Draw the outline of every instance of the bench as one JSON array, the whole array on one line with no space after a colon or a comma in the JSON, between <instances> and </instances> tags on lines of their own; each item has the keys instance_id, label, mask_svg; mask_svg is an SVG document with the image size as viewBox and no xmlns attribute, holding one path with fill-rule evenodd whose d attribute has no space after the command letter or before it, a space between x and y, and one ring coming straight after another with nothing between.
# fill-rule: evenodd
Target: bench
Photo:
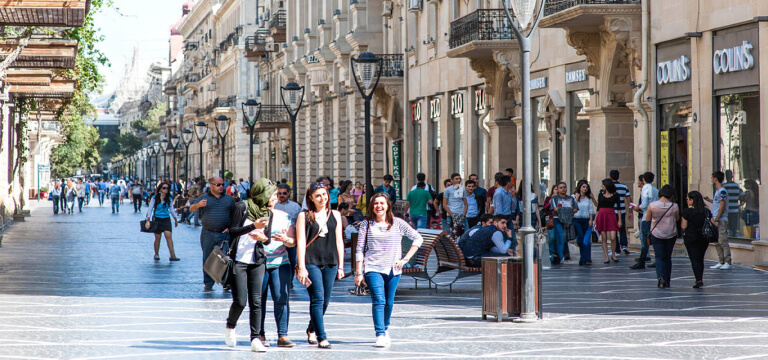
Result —
<instances>
[{"instance_id":1,"label":"bench","mask_svg":"<svg viewBox=\"0 0 768 360\"><path fill-rule=\"evenodd\" d=\"M437 230L425 229L419 229L418 231L423 238L423 242L409 263L412 266L408 268L403 268L403 275L409 276L413 278L415 282L415 289L418 289L418 280L426 280L430 289L432 283L430 274L428 272L428 264L429 256L433 249L435 242L442 236L443 232ZM410 248L412 242L407 238L405 236L402 240L402 257L406 254Z\"/></svg>"},{"instance_id":2,"label":"bench","mask_svg":"<svg viewBox=\"0 0 768 360\"><path fill-rule=\"evenodd\" d=\"M435 274L432 276L448 271L457 270L457 274L450 282L444 283L439 283L432 281L436 286L448 286L452 293L452 285L458 280L462 278L481 274L481 267L472 267L467 265L463 253L458 245L448 233L442 233L439 239L434 245L434 249L436 253L438 265Z\"/></svg>"}]
</instances>

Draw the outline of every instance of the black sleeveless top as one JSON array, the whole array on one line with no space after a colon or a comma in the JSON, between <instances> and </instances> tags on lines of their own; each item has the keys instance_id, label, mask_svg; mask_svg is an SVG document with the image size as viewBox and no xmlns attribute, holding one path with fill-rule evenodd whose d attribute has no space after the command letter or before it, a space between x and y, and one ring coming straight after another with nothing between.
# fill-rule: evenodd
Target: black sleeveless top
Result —
<instances>
[{"instance_id":1,"label":"black sleeveless top","mask_svg":"<svg viewBox=\"0 0 768 360\"><path fill-rule=\"evenodd\" d=\"M337 223L333 211L329 211L327 225L328 231L325 237L319 237L306 248L305 263L318 266L329 265L335 266L339 264L336 242L336 229ZM319 226L316 221L306 225L306 242L309 243L319 231Z\"/></svg>"}]
</instances>

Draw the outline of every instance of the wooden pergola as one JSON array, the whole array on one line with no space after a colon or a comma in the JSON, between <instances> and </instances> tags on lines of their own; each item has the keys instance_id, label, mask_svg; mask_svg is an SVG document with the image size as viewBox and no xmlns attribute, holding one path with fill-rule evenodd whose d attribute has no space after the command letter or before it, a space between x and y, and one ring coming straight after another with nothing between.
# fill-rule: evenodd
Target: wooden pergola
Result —
<instances>
[{"instance_id":1,"label":"wooden pergola","mask_svg":"<svg viewBox=\"0 0 768 360\"><path fill-rule=\"evenodd\" d=\"M0 25L13 26L36 26L59 27L80 27L84 25L85 19L90 9L91 0L84 0L0 0Z\"/></svg>"},{"instance_id":2,"label":"wooden pergola","mask_svg":"<svg viewBox=\"0 0 768 360\"><path fill-rule=\"evenodd\" d=\"M11 98L57 99L66 99L71 98L74 94L74 87L75 81L70 79L50 78L50 84L46 86L42 85L11 85L9 82L9 91Z\"/></svg>"},{"instance_id":3,"label":"wooden pergola","mask_svg":"<svg viewBox=\"0 0 768 360\"><path fill-rule=\"evenodd\" d=\"M31 39L28 44L21 52L16 60L11 64L11 68L20 69L73 69L75 65L75 60L78 48L78 41L74 40L56 39ZM18 40L14 39L0 40L0 60L4 59L18 47Z\"/></svg>"}]
</instances>

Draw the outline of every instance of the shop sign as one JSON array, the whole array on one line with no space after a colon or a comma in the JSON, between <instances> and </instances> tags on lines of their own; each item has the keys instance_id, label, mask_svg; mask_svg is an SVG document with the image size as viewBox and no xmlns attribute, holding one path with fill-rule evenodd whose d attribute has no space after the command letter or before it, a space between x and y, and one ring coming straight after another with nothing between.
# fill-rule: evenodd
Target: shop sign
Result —
<instances>
[{"instance_id":1,"label":"shop sign","mask_svg":"<svg viewBox=\"0 0 768 360\"><path fill-rule=\"evenodd\" d=\"M715 51L713 58L713 66L715 74L719 74L742 71L751 69L755 66L754 58L751 52L754 47L748 41L744 40L741 45L734 47Z\"/></svg>"},{"instance_id":2,"label":"shop sign","mask_svg":"<svg viewBox=\"0 0 768 360\"><path fill-rule=\"evenodd\" d=\"M402 199L402 192L401 175L402 171L401 166L401 140L397 140L392 142L392 175L394 179L393 184L397 194L397 199Z\"/></svg>"},{"instance_id":3,"label":"shop sign","mask_svg":"<svg viewBox=\"0 0 768 360\"><path fill-rule=\"evenodd\" d=\"M670 158L669 149L669 131L661 131L660 134L660 187L669 184L669 156Z\"/></svg>"},{"instance_id":4,"label":"shop sign","mask_svg":"<svg viewBox=\"0 0 768 360\"><path fill-rule=\"evenodd\" d=\"M412 121L415 122L421 122L421 104L422 103L418 102L412 104Z\"/></svg>"},{"instance_id":5,"label":"shop sign","mask_svg":"<svg viewBox=\"0 0 768 360\"><path fill-rule=\"evenodd\" d=\"M430 119L440 118L441 114L441 103L440 98L435 98L430 101Z\"/></svg>"},{"instance_id":6,"label":"shop sign","mask_svg":"<svg viewBox=\"0 0 768 360\"><path fill-rule=\"evenodd\" d=\"M538 78L535 78L530 80L530 90L535 90L542 89L547 87L547 77L542 77Z\"/></svg>"},{"instance_id":7,"label":"shop sign","mask_svg":"<svg viewBox=\"0 0 768 360\"><path fill-rule=\"evenodd\" d=\"M689 66L690 60L687 56L683 55L678 58L673 60L661 62L657 64L657 84L661 85L689 80L691 75L691 70Z\"/></svg>"},{"instance_id":8,"label":"shop sign","mask_svg":"<svg viewBox=\"0 0 768 360\"><path fill-rule=\"evenodd\" d=\"M464 96L463 92L456 92L458 93L454 93L451 97L451 115L459 115L463 114L464 110L463 108Z\"/></svg>"},{"instance_id":9,"label":"shop sign","mask_svg":"<svg viewBox=\"0 0 768 360\"><path fill-rule=\"evenodd\" d=\"M586 70L584 69L581 69L577 70L566 72L566 84L569 84L579 82L587 81L587 77Z\"/></svg>"},{"instance_id":10,"label":"shop sign","mask_svg":"<svg viewBox=\"0 0 768 360\"><path fill-rule=\"evenodd\" d=\"M480 88L475 90L474 93L475 96L474 111L479 112L481 112L485 110L485 92L484 88Z\"/></svg>"}]
</instances>

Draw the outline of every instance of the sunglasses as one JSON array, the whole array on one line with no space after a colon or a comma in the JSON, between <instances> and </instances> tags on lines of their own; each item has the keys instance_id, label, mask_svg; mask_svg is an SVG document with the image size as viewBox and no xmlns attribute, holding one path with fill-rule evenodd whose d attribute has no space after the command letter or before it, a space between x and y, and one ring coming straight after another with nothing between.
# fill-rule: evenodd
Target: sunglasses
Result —
<instances>
[{"instance_id":1,"label":"sunglasses","mask_svg":"<svg viewBox=\"0 0 768 360\"><path fill-rule=\"evenodd\" d=\"M288 192L278 192L277 195L288 195Z\"/></svg>"},{"instance_id":2,"label":"sunglasses","mask_svg":"<svg viewBox=\"0 0 768 360\"><path fill-rule=\"evenodd\" d=\"M224 186L224 184L223 183L220 183L216 184L211 184L214 186Z\"/></svg>"},{"instance_id":3,"label":"sunglasses","mask_svg":"<svg viewBox=\"0 0 768 360\"><path fill-rule=\"evenodd\" d=\"M325 188L325 185L323 184L312 184L310 187L310 189L314 190L320 188Z\"/></svg>"},{"instance_id":4,"label":"sunglasses","mask_svg":"<svg viewBox=\"0 0 768 360\"><path fill-rule=\"evenodd\" d=\"M166 187L161 187L161 190L167 190L170 188Z\"/></svg>"}]
</instances>

